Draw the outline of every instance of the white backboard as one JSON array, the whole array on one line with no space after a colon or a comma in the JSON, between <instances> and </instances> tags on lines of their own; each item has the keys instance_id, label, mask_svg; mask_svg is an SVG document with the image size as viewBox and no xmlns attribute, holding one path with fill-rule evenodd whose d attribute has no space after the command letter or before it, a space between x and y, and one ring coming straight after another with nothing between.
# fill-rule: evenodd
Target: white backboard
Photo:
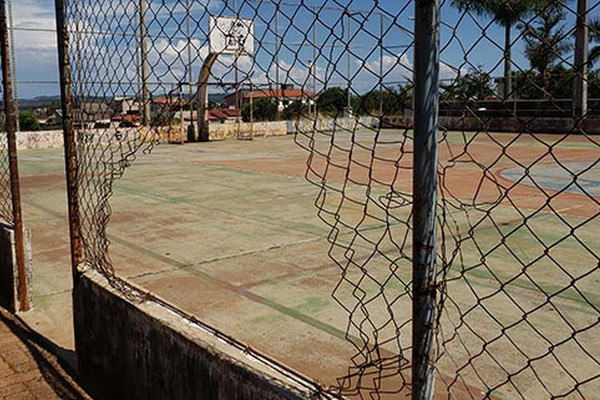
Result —
<instances>
[{"instance_id":1,"label":"white backboard","mask_svg":"<svg viewBox=\"0 0 600 400\"><path fill-rule=\"evenodd\" d=\"M209 47L211 53L233 54L250 55L254 55L254 24L251 20L226 17L211 17L209 21Z\"/></svg>"}]
</instances>

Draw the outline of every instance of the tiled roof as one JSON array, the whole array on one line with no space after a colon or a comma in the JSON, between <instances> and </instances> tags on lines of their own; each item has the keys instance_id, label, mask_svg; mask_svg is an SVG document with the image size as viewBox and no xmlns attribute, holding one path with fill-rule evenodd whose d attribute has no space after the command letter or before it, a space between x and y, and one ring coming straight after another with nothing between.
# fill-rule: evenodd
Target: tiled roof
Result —
<instances>
[{"instance_id":1,"label":"tiled roof","mask_svg":"<svg viewBox=\"0 0 600 400\"><path fill-rule=\"evenodd\" d=\"M138 114L118 114L120 115L116 115L111 118L112 121L128 121L133 123L137 123L141 121L141 116Z\"/></svg>"},{"instance_id":2,"label":"tiled roof","mask_svg":"<svg viewBox=\"0 0 600 400\"><path fill-rule=\"evenodd\" d=\"M221 120L230 118L234 118L240 115L240 111L238 109L220 108L213 108L208 111L208 120L211 121ZM195 121L197 120L197 114L193 114L193 118L186 117L185 120L190 121L190 120Z\"/></svg>"},{"instance_id":3,"label":"tiled roof","mask_svg":"<svg viewBox=\"0 0 600 400\"><path fill-rule=\"evenodd\" d=\"M190 102L188 101L190 100L181 99L181 101L178 97L168 96L160 96L162 97L153 98L152 101L155 104L173 106L188 106Z\"/></svg>"}]
</instances>

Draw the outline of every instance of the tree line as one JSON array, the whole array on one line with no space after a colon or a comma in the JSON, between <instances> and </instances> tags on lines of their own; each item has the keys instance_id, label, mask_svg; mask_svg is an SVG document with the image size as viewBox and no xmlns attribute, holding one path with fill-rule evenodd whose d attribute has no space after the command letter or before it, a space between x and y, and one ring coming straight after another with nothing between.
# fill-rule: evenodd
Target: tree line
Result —
<instances>
[{"instance_id":1,"label":"tree line","mask_svg":"<svg viewBox=\"0 0 600 400\"><path fill-rule=\"evenodd\" d=\"M504 76L502 82L504 94L510 93L514 97L521 99L570 99L573 95L573 86L576 73L566 60L574 45L564 22L566 15L564 3L556 0L452 0L453 5L461 11L470 11L482 17L488 17L504 28ZM469 100L481 100L494 94L492 77L480 68L472 68L466 74L457 77L453 83L444 87L446 99ZM512 41L511 33L514 26L519 29L525 42L525 55L530 65L530 70L512 71L511 51ZM588 57L588 67L593 68L600 58L600 19L596 18L590 21L589 28L590 51ZM587 77L590 98L600 97L600 71L592 70Z\"/></svg>"}]
</instances>

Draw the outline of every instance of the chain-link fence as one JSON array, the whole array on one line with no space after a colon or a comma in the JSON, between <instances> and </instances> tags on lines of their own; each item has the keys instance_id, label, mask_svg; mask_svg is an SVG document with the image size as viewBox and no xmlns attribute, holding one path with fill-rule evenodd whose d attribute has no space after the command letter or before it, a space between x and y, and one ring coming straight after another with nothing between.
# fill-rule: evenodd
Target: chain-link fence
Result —
<instances>
[{"instance_id":1,"label":"chain-link fence","mask_svg":"<svg viewBox=\"0 0 600 400\"><path fill-rule=\"evenodd\" d=\"M439 262L442 267L438 360L436 365L442 385L451 393L482 387L486 396L504 395L513 398L592 398L597 396L599 356L593 338L598 332L598 305L593 291L599 272L598 242L592 233L598 230L598 140L598 102L585 98L584 91L596 98L598 69L592 69L583 33L598 16L598 3L560 1L479 3L454 1L459 17L456 23L442 24L442 57L451 55L454 46L461 47L463 59L453 63L460 72L451 86L442 87L441 114L458 103L463 115L441 118L439 228L444 236ZM503 76L495 86L486 83L494 73L483 70L475 61L480 50L489 55L488 68L502 69ZM470 29L477 31L478 36L465 39L456 33ZM504 41L493 38L495 29L504 30Z\"/></svg>"},{"instance_id":2,"label":"chain-link fence","mask_svg":"<svg viewBox=\"0 0 600 400\"><path fill-rule=\"evenodd\" d=\"M20 182L18 169L16 127L17 114L13 99L10 56L9 35L6 11L6 5L3 0L0 4L0 60L2 71L2 126L0 130L0 188L0 220L4 224L3 229L9 228L13 230L15 244L9 243L10 248L2 251L10 251L10 256L4 258L9 262L3 267L8 268L13 267L13 261L16 265L16 277L11 273L3 274L4 279L9 276L14 282L5 282L4 287L16 285L17 295L8 301L9 307L18 307L12 302L17 299L19 311L28 311L30 306L26 262L24 232L21 208Z\"/></svg>"},{"instance_id":3,"label":"chain-link fence","mask_svg":"<svg viewBox=\"0 0 600 400\"><path fill-rule=\"evenodd\" d=\"M211 139L210 115L218 110L240 128L243 121L288 119L294 121L295 141L308 152L306 177L319 189L315 202L319 218L330 227L328 255L340 269L340 281L332 282L333 296L348 315L346 337L356 349L346 376L340 377L333 393L364 398L394 398L411 390L421 397L477 398L594 398L600 392L599 299L595 293L599 277L599 145L596 134L600 133L598 53L598 1L444 1L438 9L436 2L312 1L113 1L68 0L59 19L68 28L60 49L68 49L63 72L64 101L73 109L70 117L78 164L72 172L85 261L127 291L127 284L115 277L106 233L114 182L141 153L150 151L159 141ZM208 96L209 92L222 94L220 102Z\"/></svg>"},{"instance_id":4,"label":"chain-link fence","mask_svg":"<svg viewBox=\"0 0 600 400\"><path fill-rule=\"evenodd\" d=\"M0 180L1 184L0 189L0 217L5 223L10 224L12 221L12 202L10 192L10 176L9 165L8 148L7 135L3 126L0 138ZM1 114L5 115L4 108L2 106ZM4 125L4 121L1 123Z\"/></svg>"},{"instance_id":5,"label":"chain-link fence","mask_svg":"<svg viewBox=\"0 0 600 400\"><path fill-rule=\"evenodd\" d=\"M1 126L0 145L0 178L1 182L0 193L0 217L4 223L11 225L13 220L11 191L10 182L9 154L8 151L8 139L6 129L6 113L3 86L0 93L2 97L2 106L1 111L2 117L0 122ZM3 41L2 45L8 48L8 44Z\"/></svg>"}]
</instances>

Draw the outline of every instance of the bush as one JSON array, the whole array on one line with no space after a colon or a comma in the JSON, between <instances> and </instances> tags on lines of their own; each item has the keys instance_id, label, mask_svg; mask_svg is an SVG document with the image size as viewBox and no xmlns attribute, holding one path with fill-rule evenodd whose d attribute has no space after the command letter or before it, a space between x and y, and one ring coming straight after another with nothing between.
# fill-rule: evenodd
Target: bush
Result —
<instances>
[{"instance_id":1,"label":"bush","mask_svg":"<svg viewBox=\"0 0 600 400\"><path fill-rule=\"evenodd\" d=\"M41 129L37 115L30 111L24 111L19 113L19 117L20 129L23 131L37 131Z\"/></svg>"},{"instance_id":2,"label":"bush","mask_svg":"<svg viewBox=\"0 0 600 400\"><path fill-rule=\"evenodd\" d=\"M269 98L260 98L253 101L253 121L274 121L277 117L277 105ZM242 117L243 121L248 122L250 121L250 107L247 102L242 108Z\"/></svg>"},{"instance_id":3,"label":"bush","mask_svg":"<svg viewBox=\"0 0 600 400\"><path fill-rule=\"evenodd\" d=\"M309 116L309 109L308 104L300 102L301 101L296 101L287 106L281 115L284 120L291 120L296 119L302 116Z\"/></svg>"}]
</instances>

